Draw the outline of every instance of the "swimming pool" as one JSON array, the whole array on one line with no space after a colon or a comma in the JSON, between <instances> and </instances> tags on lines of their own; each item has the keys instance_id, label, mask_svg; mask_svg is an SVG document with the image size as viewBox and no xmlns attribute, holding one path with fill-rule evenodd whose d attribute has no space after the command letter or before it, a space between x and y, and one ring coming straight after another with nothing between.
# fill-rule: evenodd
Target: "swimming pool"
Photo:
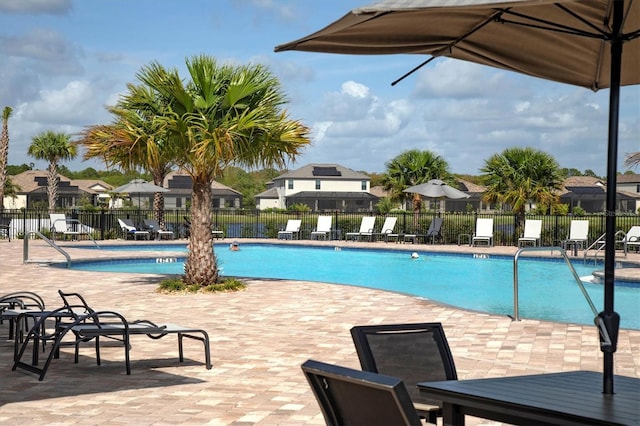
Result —
<instances>
[{"instance_id":1,"label":"swimming pool","mask_svg":"<svg viewBox=\"0 0 640 426\"><path fill-rule=\"evenodd\" d=\"M264 244L243 244L240 251L216 250L222 274L228 276L291 279L361 286L404 293L463 308L503 315L513 315L513 257L421 252L419 259L411 259L409 251L299 246ZM593 324L593 315L570 271L563 261L521 258L519 262L519 311L521 317L585 324ZM167 252L167 256L133 260L128 259L73 262L71 268L93 271L182 274L184 258ZM640 286L616 283L616 311L622 316L621 327L640 329ZM603 289L601 284L585 282L585 286L597 309L603 307ZM591 276L593 270L602 268L576 261L573 265L579 276ZM146 246L150 250L167 250L176 253L176 246ZM104 249L126 250L130 247L123 246ZM142 250L142 246L134 246L132 250ZM184 246L177 249L187 252Z\"/></svg>"}]
</instances>

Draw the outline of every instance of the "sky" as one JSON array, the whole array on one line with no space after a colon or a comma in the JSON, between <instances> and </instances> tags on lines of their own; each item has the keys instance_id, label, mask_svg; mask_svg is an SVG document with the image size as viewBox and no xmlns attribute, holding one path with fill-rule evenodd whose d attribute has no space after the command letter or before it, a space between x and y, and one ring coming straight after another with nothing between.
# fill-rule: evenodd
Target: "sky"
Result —
<instances>
[{"instance_id":1,"label":"sky","mask_svg":"<svg viewBox=\"0 0 640 426\"><path fill-rule=\"evenodd\" d=\"M155 61L168 68L176 68L186 78L185 60L205 53L226 64L265 64L280 81L289 102L286 106L291 118L299 120L312 129L311 143L288 169L294 169L310 163L334 163L360 171L382 173L391 159L409 149L428 150L446 160L452 173L478 175L487 158L511 147L533 147L552 155L562 167L593 171L600 176L606 176L609 90L596 91L547 81L447 58L436 59L392 88L391 83L428 58L415 55L356 56L291 51L275 53L273 47L311 34L346 14L349 10L373 2L369 0L101 0L0 0L0 109L9 106L14 110L9 122L9 165L34 164L36 169L45 169L47 164L26 155L33 136L47 130L69 133L73 138L87 126L112 122L105 106L114 104L142 67ZM621 88L619 147L619 171L623 171L624 154L640 151L640 86ZM83 161L81 157L61 163L75 172L90 167L106 171L105 165L95 160Z\"/></svg>"}]
</instances>

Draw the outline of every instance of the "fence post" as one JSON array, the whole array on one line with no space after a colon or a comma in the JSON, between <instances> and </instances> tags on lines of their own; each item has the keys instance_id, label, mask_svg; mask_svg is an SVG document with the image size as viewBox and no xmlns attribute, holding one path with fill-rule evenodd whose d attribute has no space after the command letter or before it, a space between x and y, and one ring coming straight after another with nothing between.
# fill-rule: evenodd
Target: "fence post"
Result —
<instances>
[{"instance_id":1,"label":"fence post","mask_svg":"<svg viewBox=\"0 0 640 426\"><path fill-rule=\"evenodd\" d=\"M101 208L100 215L100 239L103 240L105 239L105 209L103 208Z\"/></svg>"},{"instance_id":2,"label":"fence post","mask_svg":"<svg viewBox=\"0 0 640 426\"><path fill-rule=\"evenodd\" d=\"M27 208L23 209L23 228L22 226L23 232L23 237L27 235L26 229L27 213Z\"/></svg>"}]
</instances>

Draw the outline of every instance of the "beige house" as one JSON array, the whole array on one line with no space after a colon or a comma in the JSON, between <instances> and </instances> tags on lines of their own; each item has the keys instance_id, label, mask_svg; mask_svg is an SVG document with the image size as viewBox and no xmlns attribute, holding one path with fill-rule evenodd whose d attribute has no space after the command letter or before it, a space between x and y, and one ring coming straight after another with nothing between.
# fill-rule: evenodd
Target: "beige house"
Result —
<instances>
[{"instance_id":1,"label":"beige house","mask_svg":"<svg viewBox=\"0 0 640 426\"><path fill-rule=\"evenodd\" d=\"M112 189L110 185L100 180L72 180L62 175L57 175L59 176L57 208L71 208L80 205L83 198L88 198L91 205L98 205L102 203L107 203L109 198L108 191ZM4 197L4 208L9 209L31 208L34 202L48 202L47 189L47 178L48 172L41 170L28 170L14 176L10 176L12 183L18 187L17 197Z\"/></svg>"},{"instance_id":2,"label":"beige house","mask_svg":"<svg viewBox=\"0 0 640 426\"><path fill-rule=\"evenodd\" d=\"M256 195L256 209L264 210L270 208L285 209L294 204L303 204L309 206L312 211L321 212L341 211L346 212L372 212L379 198L370 192L370 177L364 174L336 164L309 164L297 169L283 174L275 178L269 183L266 191Z\"/></svg>"}]
</instances>

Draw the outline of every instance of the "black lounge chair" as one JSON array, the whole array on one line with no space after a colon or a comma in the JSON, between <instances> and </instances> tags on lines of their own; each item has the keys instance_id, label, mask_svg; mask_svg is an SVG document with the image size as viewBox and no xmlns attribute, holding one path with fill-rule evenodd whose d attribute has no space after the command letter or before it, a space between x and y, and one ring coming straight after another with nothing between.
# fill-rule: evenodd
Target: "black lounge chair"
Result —
<instances>
[{"instance_id":1,"label":"black lounge chair","mask_svg":"<svg viewBox=\"0 0 640 426\"><path fill-rule=\"evenodd\" d=\"M421 395L417 387L417 382L452 380L457 380L457 374L453 358L441 323L417 323L415 324L400 324L356 326L351 329L352 338L363 370L397 377L404 382L418 414L431 423L436 423L437 417L442 415L441 409L442 405L441 401L430 400Z\"/></svg>"},{"instance_id":2,"label":"black lounge chair","mask_svg":"<svg viewBox=\"0 0 640 426\"><path fill-rule=\"evenodd\" d=\"M0 325L7 319L9 322L9 339L13 339L14 335L15 325L19 315L24 312L35 311L43 311L45 308L45 303L42 297L37 294L37 293L29 291L18 291L5 294L0 297ZM24 323L25 329L28 325L28 323Z\"/></svg>"},{"instance_id":3,"label":"black lounge chair","mask_svg":"<svg viewBox=\"0 0 640 426\"><path fill-rule=\"evenodd\" d=\"M157 220L153 219L144 219L143 222L147 231L148 231L153 235L155 239L162 240L164 236L167 240L168 239L174 240L174 232L162 228Z\"/></svg>"},{"instance_id":4,"label":"black lounge chair","mask_svg":"<svg viewBox=\"0 0 640 426\"><path fill-rule=\"evenodd\" d=\"M380 426L399 425L417 426L422 424L412 405L408 392L401 380L390 376L357 370L308 359L301 367L319 404L327 425L331 426L354 425Z\"/></svg>"},{"instance_id":5,"label":"black lounge chair","mask_svg":"<svg viewBox=\"0 0 640 426\"><path fill-rule=\"evenodd\" d=\"M415 234L403 234L404 243L410 241L415 244L417 241L418 237L423 237L425 245L430 237L432 245L437 240L441 240L441 230L443 222L443 218L439 217L435 217L431 222L427 231L425 235Z\"/></svg>"},{"instance_id":6,"label":"black lounge chair","mask_svg":"<svg viewBox=\"0 0 640 426\"><path fill-rule=\"evenodd\" d=\"M37 316L35 325L30 329L19 350L16 349L13 370L21 368L39 375L39 380L42 381L53 359L58 357L60 347L74 344L75 350L74 362L79 363L79 344L95 340L96 364L101 365L100 348L100 338L110 338L121 342L124 349L126 373L131 375L130 356L130 336L135 335L144 335L153 339L159 339L171 334L177 334L178 340L179 361L184 362L183 347L183 338L200 340L204 344L206 369L211 369L209 336L205 330L172 324L156 324L147 320L128 321L122 314L112 311L96 311L89 306L81 295L77 293L65 293L58 291L66 306ZM52 347L42 368L38 367L37 351L33 350L33 358L31 364L21 361L28 347L35 348L40 341L52 341ZM63 340L70 335L74 337L74 341ZM73 298L78 303L72 303Z\"/></svg>"}]
</instances>

